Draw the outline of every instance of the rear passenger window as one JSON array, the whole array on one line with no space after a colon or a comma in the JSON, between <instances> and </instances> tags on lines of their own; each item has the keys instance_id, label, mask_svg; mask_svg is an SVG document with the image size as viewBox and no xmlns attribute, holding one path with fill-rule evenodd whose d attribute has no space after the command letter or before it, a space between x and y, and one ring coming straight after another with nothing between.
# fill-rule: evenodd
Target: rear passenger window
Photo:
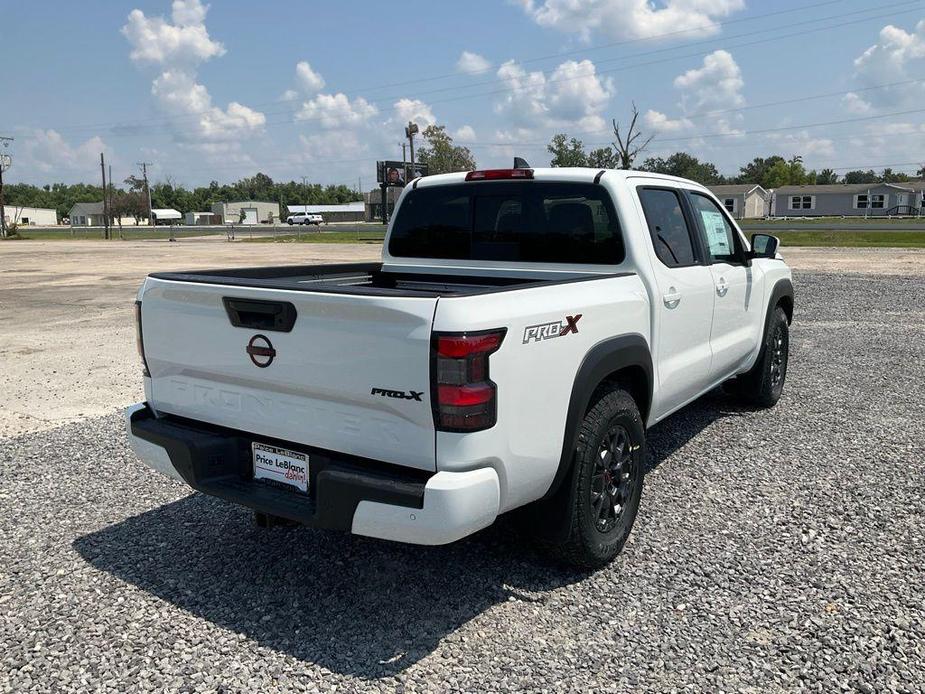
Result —
<instances>
[{"instance_id":1,"label":"rear passenger window","mask_svg":"<svg viewBox=\"0 0 925 694\"><path fill-rule=\"evenodd\" d=\"M691 234L685 218L678 193L674 191L663 189L642 188L638 190L654 248L658 257L665 266L672 267L692 265L696 262Z\"/></svg>"}]
</instances>

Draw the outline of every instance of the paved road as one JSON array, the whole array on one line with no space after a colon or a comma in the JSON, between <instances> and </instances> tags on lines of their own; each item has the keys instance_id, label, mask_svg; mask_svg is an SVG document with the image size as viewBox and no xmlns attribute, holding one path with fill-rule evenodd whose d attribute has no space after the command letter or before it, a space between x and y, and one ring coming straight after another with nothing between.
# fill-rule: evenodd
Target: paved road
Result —
<instances>
[{"instance_id":1,"label":"paved road","mask_svg":"<svg viewBox=\"0 0 925 694\"><path fill-rule=\"evenodd\" d=\"M267 235L291 233L343 232L354 233L384 233L386 226L378 223L334 223L318 225L293 225L283 224L269 225L265 224L253 225L207 226L159 226L153 229L145 226L124 226L121 233L129 239L136 232L144 233L154 230L165 233L172 230L179 235L227 234L233 231L237 236L256 235ZM29 231L37 231L59 233L63 239L75 234L82 237L103 235L103 227L80 227L72 229L68 227L27 227L22 231L27 236ZM119 229L115 226L113 234L118 235Z\"/></svg>"},{"instance_id":2,"label":"paved road","mask_svg":"<svg viewBox=\"0 0 925 694\"><path fill-rule=\"evenodd\" d=\"M806 231L810 232L821 231L889 231L893 232L914 231L925 231L925 223L879 223L875 222L865 223L825 224L793 222L789 224L777 222L768 224L754 223L740 223L740 227L743 231L768 232L772 230L783 231Z\"/></svg>"},{"instance_id":3,"label":"paved road","mask_svg":"<svg viewBox=\"0 0 925 694\"><path fill-rule=\"evenodd\" d=\"M548 563L504 523L448 548L417 548L304 529L257 530L246 511L195 493L141 466L127 449L118 415L86 419L42 432L0 438L0 691L397 691L920 691L925 680L925 466L925 368L922 353L924 279L917 277L798 272L791 366L783 399L773 411L748 411L718 393L702 399L650 431L649 464L639 521L624 553L606 570L584 575Z\"/></svg>"}]
</instances>

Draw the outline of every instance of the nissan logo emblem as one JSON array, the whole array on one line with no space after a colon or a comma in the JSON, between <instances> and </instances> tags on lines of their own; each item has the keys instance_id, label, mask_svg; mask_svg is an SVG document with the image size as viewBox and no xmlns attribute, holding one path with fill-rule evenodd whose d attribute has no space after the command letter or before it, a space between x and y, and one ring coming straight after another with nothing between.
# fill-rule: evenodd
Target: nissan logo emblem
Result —
<instances>
[{"instance_id":1,"label":"nissan logo emblem","mask_svg":"<svg viewBox=\"0 0 925 694\"><path fill-rule=\"evenodd\" d=\"M276 355L276 351L267 337L261 334L257 334L252 337L247 346L246 351L254 365L260 368L266 368L272 363Z\"/></svg>"}]
</instances>

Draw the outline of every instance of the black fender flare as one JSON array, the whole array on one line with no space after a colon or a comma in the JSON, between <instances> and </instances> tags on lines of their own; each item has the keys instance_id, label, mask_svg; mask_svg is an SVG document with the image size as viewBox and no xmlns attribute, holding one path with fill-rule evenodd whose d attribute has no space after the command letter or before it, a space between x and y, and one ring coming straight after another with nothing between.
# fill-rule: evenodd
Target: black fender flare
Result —
<instances>
[{"instance_id":1,"label":"black fender flare","mask_svg":"<svg viewBox=\"0 0 925 694\"><path fill-rule=\"evenodd\" d=\"M794 293L791 279L783 278L777 281L771 291L766 306L766 313L762 331L759 337L761 346L754 364L749 371L741 376L746 378L751 377L759 367L764 356L765 345L771 318L775 309L782 300L789 300L783 305L788 320L788 324L792 323Z\"/></svg>"},{"instance_id":2,"label":"black fender flare","mask_svg":"<svg viewBox=\"0 0 925 694\"><path fill-rule=\"evenodd\" d=\"M766 313L762 335L762 339L767 333L768 327L770 323L771 317L777 305L785 298L789 298L789 308L785 306L785 312L787 313L788 323L792 323L792 316L794 293L793 286L791 280L786 278L782 278L777 281L771 291L766 307Z\"/></svg>"},{"instance_id":3,"label":"black fender flare","mask_svg":"<svg viewBox=\"0 0 925 694\"><path fill-rule=\"evenodd\" d=\"M585 356L575 376L569 402L559 463L553 480L543 499L548 499L556 493L569 474L581 424L595 390L609 375L629 367L641 368L645 378L644 389L645 403L638 403L644 427L652 401L653 381L653 369L650 348L645 338L638 334L630 334L604 340L596 344Z\"/></svg>"}]
</instances>

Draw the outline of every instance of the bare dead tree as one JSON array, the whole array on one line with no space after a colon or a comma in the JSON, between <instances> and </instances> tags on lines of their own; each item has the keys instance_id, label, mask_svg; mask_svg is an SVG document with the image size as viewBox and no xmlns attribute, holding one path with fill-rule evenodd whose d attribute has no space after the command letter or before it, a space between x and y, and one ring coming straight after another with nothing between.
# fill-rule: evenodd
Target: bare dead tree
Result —
<instances>
[{"instance_id":1,"label":"bare dead tree","mask_svg":"<svg viewBox=\"0 0 925 694\"><path fill-rule=\"evenodd\" d=\"M633 101L632 108L632 118L625 136L621 136L620 125L613 119L613 129L616 140L613 144L616 151L620 168L625 170L631 169L634 161L647 147L653 139L653 134L639 144L642 133L636 129L639 112Z\"/></svg>"}]
</instances>

